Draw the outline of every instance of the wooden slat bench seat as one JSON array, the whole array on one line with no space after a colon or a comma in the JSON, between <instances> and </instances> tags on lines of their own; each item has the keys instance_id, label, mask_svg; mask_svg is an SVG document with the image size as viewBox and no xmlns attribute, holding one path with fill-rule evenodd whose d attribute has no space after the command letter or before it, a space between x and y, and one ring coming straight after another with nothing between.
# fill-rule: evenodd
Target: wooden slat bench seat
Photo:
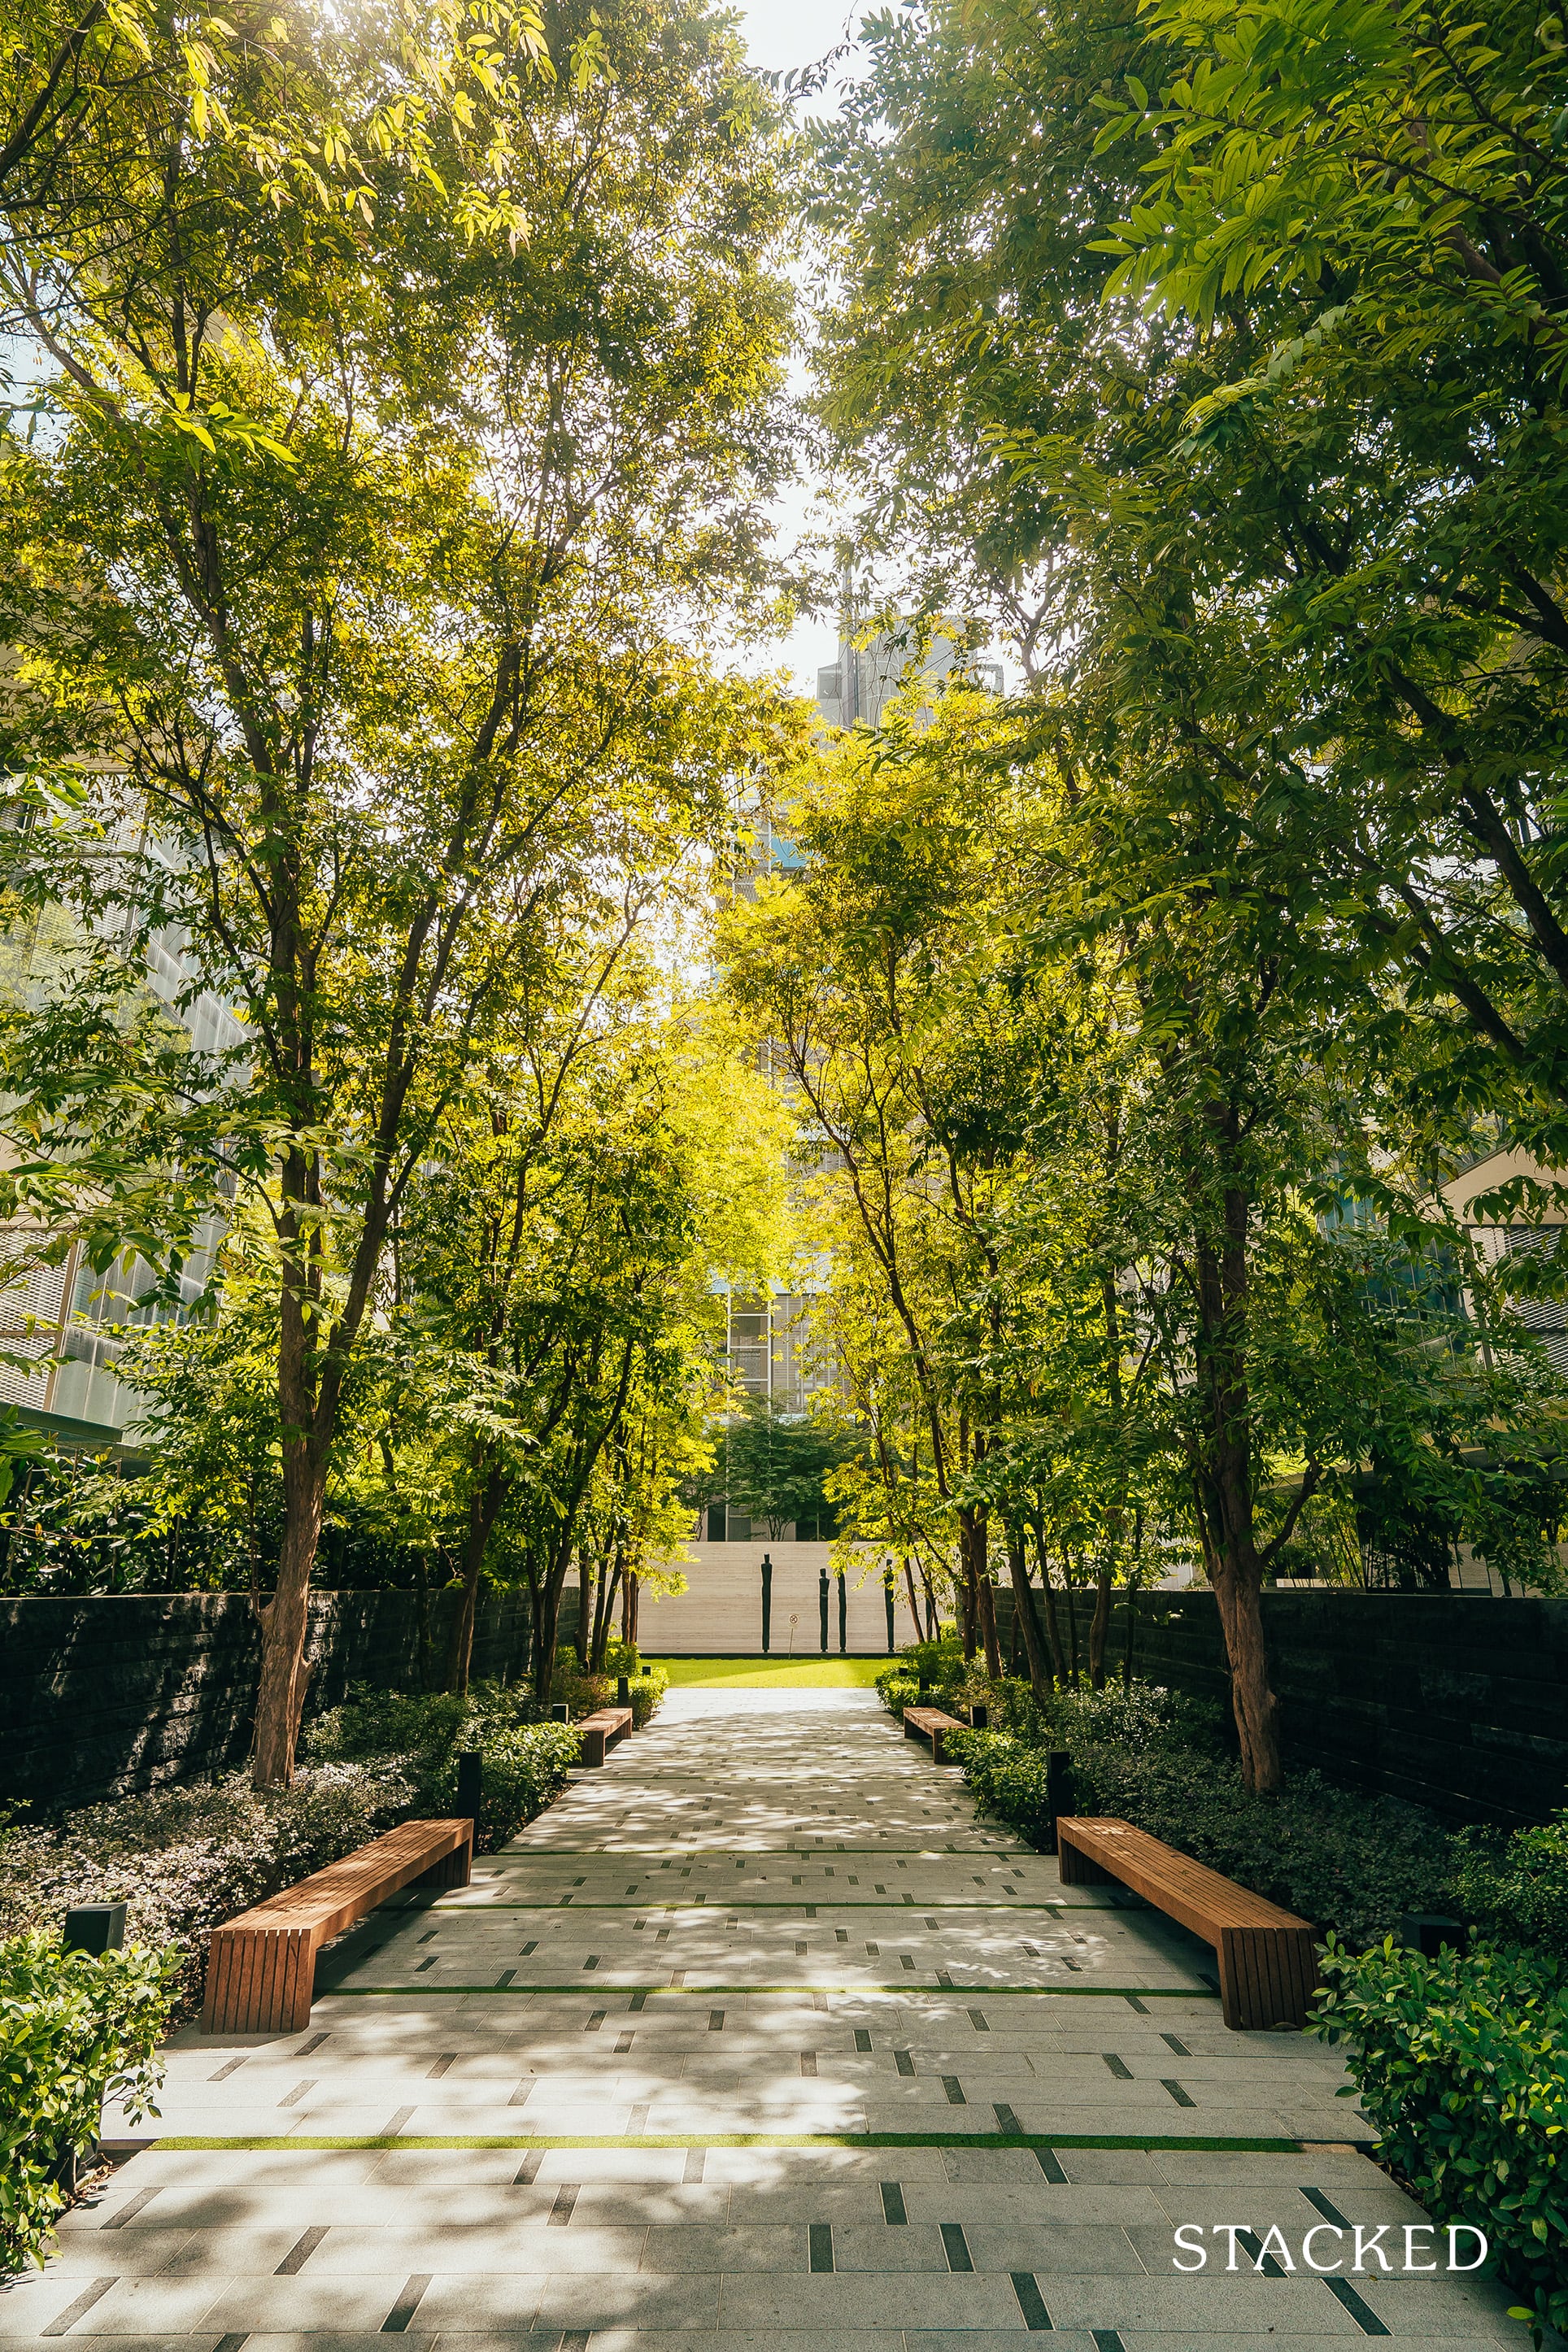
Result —
<instances>
[{"instance_id":1,"label":"wooden slat bench seat","mask_svg":"<svg viewBox=\"0 0 1568 2352\"><path fill-rule=\"evenodd\" d=\"M923 1738L931 1741L933 1763L945 1763L944 1740L949 1734L970 1728L957 1718L938 1708L918 1705L903 1708L903 1725L907 1736Z\"/></svg>"},{"instance_id":2,"label":"wooden slat bench seat","mask_svg":"<svg viewBox=\"0 0 1568 2352\"><path fill-rule=\"evenodd\" d=\"M1311 1926L1123 1820L1063 1816L1056 1822L1060 1874L1064 1885L1114 1880L1125 1885L1209 1943L1216 1951L1225 2023L1234 2029L1303 2024L1319 1974Z\"/></svg>"},{"instance_id":3,"label":"wooden slat bench seat","mask_svg":"<svg viewBox=\"0 0 1568 2352\"><path fill-rule=\"evenodd\" d=\"M216 1928L210 1937L202 2029L208 2033L300 2031L310 2021L317 1950L392 1895L414 1884L433 1887L464 1885L469 1883L474 1824L468 1818L406 1822L353 1853Z\"/></svg>"},{"instance_id":4,"label":"wooden slat bench seat","mask_svg":"<svg viewBox=\"0 0 1568 2352\"><path fill-rule=\"evenodd\" d=\"M584 1766L603 1766L607 1748L614 1746L633 1728L633 1712L630 1707L606 1706L583 1718L576 1727L582 1737L581 1763Z\"/></svg>"}]
</instances>

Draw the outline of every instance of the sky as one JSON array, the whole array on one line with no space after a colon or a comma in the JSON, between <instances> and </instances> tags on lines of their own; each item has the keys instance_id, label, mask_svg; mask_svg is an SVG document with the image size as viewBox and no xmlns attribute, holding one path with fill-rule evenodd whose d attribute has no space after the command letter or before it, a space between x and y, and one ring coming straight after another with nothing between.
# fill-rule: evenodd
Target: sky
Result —
<instances>
[{"instance_id":1,"label":"sky","mask_svg":"<svg viewBox=\"0 0 1568 2352\"><path fill-rule=\"evenodd\" d=\"M752 63L763 71L784 72L816 61L855 30L866 0L753 0L749 6L731 0L741 19ZM790 667L800 690L815 694L817 667L835 660L838 643L835 621L801 619L789 637L747 659L747 668L766 670L781 665ZM804 485L780 502L777 546L785 549L804 526L813 488ZM832 83L811 110L820 112L832 107Z\"/></svg>"},{"instance_id":2,"label":"sky","mask_svg":"<svg viewBox=\"0 0 1568 2352\"><path fill-rule=\"evenodd\" d=\"M752 64L763 71L784 72L816 61L855 32L871 0L729 0L740 20ZM801 619L789 637L766 647L747 650L742 666L753 675L784 666L792 672L798 690L815 695L817 667L836 660L838 638L834 616L817 620ZM816 484L798 485L778 503L776 549L785 552L806 524L809 510L817 527L827 518L813 502ZM855 70L847 59L809 110L816 114L833 110L835 85ZM796 388L804 388L806 373L797 359L790 376ZM1002 660L1003 649L994 644L987 649L991 659Z\"/></svg>"},{"instance_id":3,"label":"sky","mask_svg":"<svg viewBox=\"0 0 1568 2352\"><path fill-rule=\"evenodd\" d=\"M752 63L762 70L781 71L809 63L837 44L863 12L859 0L753 0L753 5L738 5Z\"/></svg>"}]
</instances>

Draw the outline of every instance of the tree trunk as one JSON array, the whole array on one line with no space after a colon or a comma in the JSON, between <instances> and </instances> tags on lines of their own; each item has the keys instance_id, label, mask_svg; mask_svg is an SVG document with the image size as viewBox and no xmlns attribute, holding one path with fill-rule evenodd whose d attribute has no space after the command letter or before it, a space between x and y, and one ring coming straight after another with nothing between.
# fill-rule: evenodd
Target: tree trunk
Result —
<instances>
[{"instance_id":1,"label":"tree trunk","mask_svg":"<svg viewBox=\"0 0 1568 2352\"><path fill-rule=\"evenodd\" d=\"M542 1706L550 1704L554 1665L554 1657L560 1610L561 1586L553 1578L547 1578L541 1590L533 1658L533 1685L535 1696Z\"/></svg>"},{"instance_id":2,"label":"tree trunk","mask_svg":"<svg viewBox=\"0 0 1568 2352\"><path fill-rule=\"evenodd\" d=\"M958 1546L958 1574L954 1581L963 1658L967 1664L973 1661L976 1649L975 1591L970 1538L971 1511L966 1506L959 1514Z\"/></svg>"},{"instance_id":3,"label":"tree trunk","mask_svg":"<svg viewBox=\"0 0 1568 2352\"><path fill-rule=\"evenodd\" d=\"M1132 1554L1126 1591L1126 1627L1123 1661L1123 1690L1130 1695L1132 1680L1136 1622L1136 1601L1141 1588L1142 1543L1144 1533L1144 1514L1141 1507L1135 1514Z\"/></svg>"},{"instance_id":4,"label":"tree trunk","mask_svg":"<svg viewBox=\"0 0 1568 2352\"><path fill-rule=\"evenodd\" d=\"M585 1548L579 1551L579 1606L574 1644L579 1663L584 1671L588 1670L593 1623L593 1602L596 1579L595 1568Z\"/></svg>"},{"instance_id":5,"label":"tree trunk","mask_svg":"<svg viewBox=\"0 0 1568 2352\"><path fill-rule=\"evenodd\" d=\"M1110 1560L1102 1561L1097 1572L1095 1605L1089 1630L1089 1654L1090 1687L1096 1691L1103 1690L1105 1679L1105 1658L1110 1615L1113 1569Z\"/></svg>"},{"instance_id":6,"label":"tree trunk","mask_svg":"<svg viewBox=\"0 0 1568 2352\"><path fill-rule=\"evenodd\" d=\"M1000 1679L1002 1668L994 1616L994 1590L990 1580L988 1556L988 1516L983 1509L975 1512L972 1539L972 1555L980 1635L984 1648L987 1672L993 1679Z\"/></svg>"},{"instance_id":7,"label":"tree trunk","mask_svg":"<svg viewBox=\"0 0 1568 2352\"><path fill-rule=\"evenodd\" d=\"M589 1656L589 1671L595 1673L603 1672L617 1593L623 1579L623 1557L618 1551L614 1563L607 1573L601 1571Z\"/></svg>"},{"instance_id":8,"label":"tree trunk","mask_svg":"<svg viewBox=\"0 0 1568 2352\"><path fill-rule=\"evenodd\" d=\"M1068 1620L1069 1674L1072 1685L1076 1690L1079 1678L1079 1654L1076 1600L1076 1589L1071 1573L1070 1556L1064 1551L1063 1557L1066 1601Z\"/></svg>"},{"instance_id":9,"label":"tree trunk","mask_svg":"<svg viewBox=\"0 0 1568 2352\"><path fill-rule=\"evenodd\" d=\"M1058 1688L1066 1688L1068 1680L1067 1663L1062 1644L1056 1604L1056 1595L1050 1574L1048 1556L1045 1541L1043 1522L1036 1519L1033 1528L1041 1573L1046 1629L1051 1656L1054 1679Z\"/></svg>"},{"instance_id":10,"label":"tree trunk","mask_svg":"<svg viewBox=\"0 0 1568 2352\"><path fill-rule=\"evenodd\" d=\"M477 1612L477 1595L488 1544L506 1491L506 1481L499 1465L491 1465L481 1475L477 1472L470 1490L459 1598L448 1644L445 1686L450 1692L465 1695L468 1686L473 1634Z\"/></svg>"},{"instance_id":11,"label":"tree trunk","mask_svg":"<svg viewBox=\"0 0 1568 2352\"><path fill-rule=\"evenodd\" d=\"M562 1600L570 1562L570 1536L549 1564L540 1586L533 1677L535 1696L542 1705L550 1703L554 1667Z\"/></svg>"},{"instance_id":12,"label":"tree trunk","mask_svg":"<svg viewBox=\"0 0 1568 2352\"><path fill-rule=\"evenodd\" d=\"M284 1452L285 1527L273 1599L258 1612L262 1629L262 1654L257 1710L253 1782L258 1790L291 1786L296 1745L307 1680L304 1660L310 1586L323 1517L326 1463L302 1435L286 1441Z\"/></svg>"},{"instance_id":13,"label":"tree trunk","mask_svg":"<svg viewBox=\"0 0 1568 2352\"><path fill-rule=\"evenodd\" d=\"M1210 1565L1232 1678L1233 1702L1246 1784L1258 1792L1277 1790L1282 1781L1275 1700L1269 1683L1260 1604L1261 1570L1254 1536L1250 1401L1246 1352L1248 1275L1247 1254L1250 1202L1240 1187L1230 1186L1224 1195L1225 1235L1220 1249L1201 1242L1194 1254L1200 1323L1197 1387L1205 1425L1196 1486L1209 1539Z\"/></svg>"},{"instance_id":14,"label":"tree trunk","mask_svg":"<svg viewBox=\"0 0 1568 2352\"><path fill-rule=\"evenodd\" d=\"M935 1587L931 1578L921 1562L920 1570L921 1585L925 1600L925 1638L933 1643L938 1640L940 1633L940 1613Z\"/></svg>"},{"instance_id":15,"label":"tree trunk","mask_svg":"<svg viewBox=\"0 0 1568 2352\"><path fill-rule=\"evenodd\" d=\"M1015 1605L1015 1626L1022 1637L1031 1689L1036 1700L1043 1703L1048 1696L1048 1680L1044 1650L1036 1617L1028 1578L1021 1531L1009 1525L1006 1531L1007 1559Z\"/></svg>"},{"instance_id":16,"label":"tree trunk","mask_svg":"<svg viewBox=\"0 0 1568 2352\"><path fill-rule=\"evenodd\" d=\"M1233 1709L1237 1724L1244 1778L1249 1789L1262 1792L1279 1789L1284 1775L1279 1748L1277 1705L1270 1685L1260 1603L1261 1581L1254 1557L1250 1577L1222 1559L1219 1564L1220 1578L1215 1589L1232 1680Z\"/></svg>"},{"instance_id":17,"label":"tree trunk","mask_svg":"<svg viewBox=\"0 0 1568 2352\"><path fill-rule=\"evenodd\" d=\"M422 1548L416 1552L416 1675L418 1690L423 1693L430 1689L431 1651L429 1611L429 1583L427 1556Z\"/></svg>"}]
</instances>

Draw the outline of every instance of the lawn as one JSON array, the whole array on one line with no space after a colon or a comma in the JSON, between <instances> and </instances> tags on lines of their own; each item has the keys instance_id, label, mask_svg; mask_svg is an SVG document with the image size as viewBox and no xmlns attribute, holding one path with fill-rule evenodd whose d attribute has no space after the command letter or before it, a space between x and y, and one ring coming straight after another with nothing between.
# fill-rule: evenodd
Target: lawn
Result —
<instances>
[{"instance_id":1,"label":"lawn","mask_svg":"<svg viewBox=\"0 0 1568 2352\"><path fill-rule=\"evenodd\" d=\"M819 1654L795 1657L760 1656L657 1658L647 1661L666 1670L672 1686L700 1686L722 1688L868 1687L888 1662L885 1656L858 1658Z\"/></svg>"}]
</instances>

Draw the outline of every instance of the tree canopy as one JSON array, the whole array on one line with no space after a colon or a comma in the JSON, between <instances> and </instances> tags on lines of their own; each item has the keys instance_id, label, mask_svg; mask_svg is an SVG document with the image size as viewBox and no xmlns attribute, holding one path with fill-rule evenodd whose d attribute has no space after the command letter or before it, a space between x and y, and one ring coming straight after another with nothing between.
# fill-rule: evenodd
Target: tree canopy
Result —
<instances>
[{"instance_id":1,"label":"tree canopy","mask_svg":"<svg viewBox=\"0 0 1568 2352\"><path fill-rule=\"evenodd\" d=\"M3 1275L54 1262L112 1291L152 1455L134 1506L94 1474L49 1496L87 1557L184 1554L191 1575L252 1578L266 1626L256 1774L290 1773L317 1551L342 1539L458 1590L446 1675L460 1687L486 1576L529 1585L542 1700L574 1568L584 1663L635 1624L638 1582L677 1576L694 1493L721 1491L774 1528L823 1514L896 1563L927 1630L952 1605L968 1651L1000 1669L999 1582L1037 1689L1075 1669L1061 1593L1093 1591L1088 1666L1103 1679L1111 1602L1184 1560L1216 1595L1248 1780L1281 1772L1259 1594L1280 1573L1444 1578L1461 1546L1539 1590L1561 1576L1568 1136L1568 857L1564 857L1568 23L1559 8L1194 0L942 0L868 14L837 113L803 128L743 57L732 21L689 0L401 0L335 15L288 5L212 19L102 0L0 20L0 320L19 359L0 456L6 824L0 830ZM796 452L788 240L805 231L819 262L809 297L815 447L844 494L861 635L1002 640L1013 689L983 694L961 664L847 732L727 654L779 613L767 519ZM725 1287L762 1295L805 1260L832 1403L799 1420L749 1409L721 1378ZM762 879L742 814L759 803L798 854ZM1494 1153L1507 1178L1472 1202L1452 1181Z\"/></svg>"}]
</instances>

